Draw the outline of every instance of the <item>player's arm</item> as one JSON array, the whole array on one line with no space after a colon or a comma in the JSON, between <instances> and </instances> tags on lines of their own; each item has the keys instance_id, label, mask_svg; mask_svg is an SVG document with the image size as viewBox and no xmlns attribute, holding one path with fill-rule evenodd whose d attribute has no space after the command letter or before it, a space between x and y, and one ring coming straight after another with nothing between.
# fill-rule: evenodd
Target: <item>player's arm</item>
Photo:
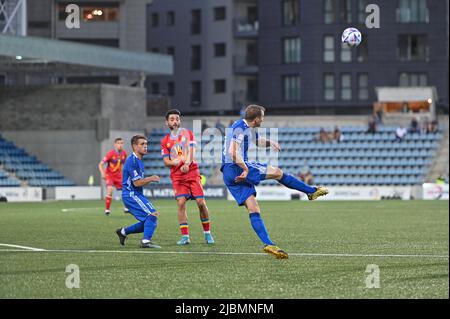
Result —
<instances>
[{"instance_id":1,"label":"player's arm","mask_svg":"<svg viewBox=\"0 0 450 319\"><path fill-rule=\"evenodd\" d=\"M105 164L109 165L108 164L111 159L111 152L108 152L103 158L100 162L98 166L100 172L103 179L106 179L105 170L104 166Z\"/></svg>"},{"instance_id":2,"label":"player's arm","mask_svg":"<svg viewBox=\"0 0 450 319\"><path fill-rule=\"evenodd\" d=\"M137 187L141 187L146 185L152 182L159 182L160 179L159 176L155 175L154 175L147 177L138 179L133 181L134 186Z\"/></svg>"},{"instance_id":3,"label":"player's arm","mask_svg":"<svg viewBox=\"0 0 450 319\"><path fill-rule=\"evenodd\" d=\"M163 156L164 165L167 167L178 166L179 164L179 159L176 159L172 160L168 157L170 156L165 156L164 158Z\"/></svg>"},{"instance_id":4,"label":"player's arm","mask_svg":"<svg viewBox=\"0 0 450 319\"><path fill-rule=\"evenodd\" d=\"M233 162L241 168L243 169L243 172L235 179L237 183L238 182L245 180L248 174L248 168L239 152L241 145L237 142L238 141L232 140L228 151L231 158Z\"/></svg>"},{"instance_id":5,"label":"player's arm","mask_svg":"<svg viewBox=\"0 0 450 319\"><path fill-rule=\"evenodd\" d=\"M281 150L281 148L279 144L278 143L271 140L260 137L259 137L257 141L257 145L258 147L267 148L272 147L275 151L280 152Z\"/></svg>"}]
</instances>

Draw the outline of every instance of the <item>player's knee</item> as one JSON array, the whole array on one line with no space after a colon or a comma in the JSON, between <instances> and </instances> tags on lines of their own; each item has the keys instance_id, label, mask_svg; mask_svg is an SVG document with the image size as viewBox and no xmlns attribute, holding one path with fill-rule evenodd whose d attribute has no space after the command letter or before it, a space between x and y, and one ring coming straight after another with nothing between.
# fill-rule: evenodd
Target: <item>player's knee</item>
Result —
<instances>
[{"instance_id":1,"label":"player's knee","mask_svg":"<svg viewBox=\"0 0 450 319\"><path fill-rule=\"evenodd\" d=\"M154 211L156 212L151 213L151 215L157 217L158 218L160 214L158 211Z\"/></svg>"},{"instance_id":2,"label":"player's knee","mask_svg":"<svg viewBox=\"0 0 450 319\"><path fill-rule=\"evenodd\" d=\"M283 175L283 171L280 168L276 168L275 171L274 176L275 174L275 179L281 179Z\"/></svg>"},{"instance_id":3,"label":"player's knee","mask_svg":"<svg viewBox=\"0 0 450 319\"><path fill-rule=\"evenodd\" d=\"M206 209L206 202L204 198L197 198L196 201L199 208Z\"/></svg>"}]
</instances>

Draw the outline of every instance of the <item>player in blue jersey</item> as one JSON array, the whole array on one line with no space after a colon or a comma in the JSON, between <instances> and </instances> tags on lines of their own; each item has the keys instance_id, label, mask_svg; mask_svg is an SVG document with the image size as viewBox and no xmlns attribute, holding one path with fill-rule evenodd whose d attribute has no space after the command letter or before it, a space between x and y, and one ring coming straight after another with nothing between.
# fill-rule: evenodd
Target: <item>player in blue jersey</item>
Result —
<instances>
[{"instance_id":1,"label":"player in blue jersey","mask_svg":"<svg viewBox=\"0 0 450 319\"><path fill-rule=\"evenodd\" d=\"M124 165L123 170L122 199L125 206L129 211L139 222L126 228L120 228L116 230L121 245L124 245L127 235L137 233L143 233L143 237L140 246L142 248L162 248L152 242L151 239L157 226L157 218L159 214L151 203L143 194L143 186L153 182L159 182L159 176L144 177L144 164L142 160L143 156L147 153L147 149L148 143L146 137L140 135L132 136L131 143L133 151L132 155L127 158Z\"/></svg>"},{"instance_id":2,"label":"player in blue jersey","mask_svg":"<svg viewBox=\"0 0 450 319\"><path fill-rule=\"evenodd\" d=\"M276 180L281 184L289 188L298 190L307 194L310 201L314 200L320 196L328 194L328 190L323 187L312 187L307 185L293 176L283 172L280 168L271 166L265 163L249 162L248 157L248 150L251 142L255 143L259 147L271 147L277 151L280 151L280 146L276 142L259 137L257 133L252 129L260 127L264 119L265 108L258 105L249 105L245 110L245 114L244 118L234 122L232 126L226 130L225 143L222 158L222 163L221 170L223 174L224 182L230 192L235 199L239 206L245 205L249 213L250 221L254 230L264 245L263 251L273 255L277 258L282 259L288 258L288 254L277 246L270 238L264 223L260 215L260 209L256 197L256 193L255 186L259 184L261 180L272 179Z\"/></svg>"}]
</instances>

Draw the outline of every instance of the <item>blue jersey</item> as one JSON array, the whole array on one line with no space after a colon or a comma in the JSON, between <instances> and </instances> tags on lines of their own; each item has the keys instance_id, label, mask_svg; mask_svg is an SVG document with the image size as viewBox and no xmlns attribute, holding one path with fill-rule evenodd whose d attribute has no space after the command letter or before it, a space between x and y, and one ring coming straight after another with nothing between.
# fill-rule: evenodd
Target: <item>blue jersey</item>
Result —
<instances>
[{"instance_id":1,"label":"blue jersey","mask_svg":"<svg viewBox=\"0 0 450 319\"><path fill-rule=\"evenodd\" d=\"M136 193L143 194L143 187L137 187L132 183L135 181L144 178L144 164L142 160L137 157L133 152L132 155L127 158L124 165L123 170L122 192L125 193L132 192Z\"/></svg>"},{"instance_id":2,"label":"blue jersey","mask_svg":"<svg viewBox=\"0 0 450 319\"><path fill-rule=\"evenodd\" d=\"M226 129L224 147L222 155L222 168L228 164L234 164L233 160L229 154L229 150L231 141L237 142L240 146L240 154L244 162L248 162L248 153L249 147L251 142L257 143L258 137L258 133L256 132L248 126L244 119L240 119L232 124L232 126Z\"/></svg>"}]
</instances>

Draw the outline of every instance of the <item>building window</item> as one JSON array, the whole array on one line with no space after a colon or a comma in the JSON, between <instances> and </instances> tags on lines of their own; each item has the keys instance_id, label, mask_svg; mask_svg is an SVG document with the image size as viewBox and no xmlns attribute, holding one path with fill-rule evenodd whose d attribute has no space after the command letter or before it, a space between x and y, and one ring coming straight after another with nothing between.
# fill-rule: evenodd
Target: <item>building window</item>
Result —
<instances>
[{"instance_id":1,"label":"building window","mask_svg":"<svg viewBox=\"0 0 450 319\"><path fill-rule=\"evenodd\" d=\"M159 25L159 17L158 13L153 13L151 16L151 23L152 27L158 27Z\"/></svg>"},{"instance_id":2,"label":"building window","mask_svg":"<svg viewBox=\"0 0 450 319\"><path fill-rule=\"evenodd\" d=\"M215 43L214 46L214 56L217 57L222 57L226 56L226 43Z\"/></svg>"},{"instance_id":3,"label":"building window","mask_svg":"<svg viewBox=\"0 0 450 319\"><path fill-rule=\"evenodd\" d=\"M167 26L173 26L175 23L175 12L173 11L169 11L168 13L167 11L166 18L166 22Z\"/></svg>"},{"instance_id":4,"label":"building window","mask_svg":"<svg viewBox=\"0 0 450 319\"><path fill-rule=\"evenodd\" d=\"M423 73L411 73L403 72L399 74L399 86L402 87L423 86L427 86L428 84L428 78L427 74Z\"/></svg>"},{"instance_id":5,"label":"building window","mask_svg":"<svg viewBox=\"0 0 450 319\"><path fill-rule=\"evenodd\" d=\"M215 7L214 10L214 19L215 21L226 20L226 7Z\"/></svg>"},{"instance_id":6,"label":"building window","mask_svg":"<svg viewBox=\"0 0 450 319\"><path fill-rule=\"evenodd\" d=\"M214 93L218 94L219 93L226 93L226 80L224 79L217 79L219 80L214 80Z\"/></svg>"},{"instance_id":7,"label":"building window","mask_svg":"<svg viewBox=\"0 0 450 319\"><path fill-rule=\"evenodd\" d=\"M326 24L330 24L335 23L335 9L334 11L335 0L324 0L324 23Z\"/></svg>"},{"instance_id":8,"label":"building window","mask_svg":"<svg viewBox=\"0 0 450 319\"><path fill-rule=\"evenodd\" d=\"M296 101L300 100L301 94L300 83L301 81L300 76L296 75L293 76L291 75L287 76L283 76L282 78L283 84L283 100L286 101Z\"/></svg>"},{"instance_id":9,"label":"building window","mask_svg":"<svg viewBox=\"0 0 450 319\"><path fill-rule=\"evenodd\" d=\"M153 82L151 85L151 93L156 95L160 94L160 90L159 83L157 82Z\"/></svg>"},{"instance_id":10,"label":"building window","mask_svg":"<svg viewBox=\"0 0 450 319\"><path fill-rule=\"evenodd\" d=\"M334 75L332 74L325 74L324 77L324 99L327 100L334 100L335 98L335 82Z\"/></svg>"},{"instance_id":11,"label":"building window","mask_svg":"<svg viewBox=\"0 0 450 319\"><path fill-rule=\"evenodd\" d=\"M369 2L369 0L358 0L358 23L363 24L365 23L367 17L366 8L368 6Z\"/></svg>"},{"instance_id":12,"label":"building window","mask_svg":"<svg viewBox=\"0 0 450 319\"><path fill-rule=\"evenodd\" d=\"M191 34L200 34L201 32L201 11L200 9L196 9L191 11Z\"/></svg>"},{"instance_id":13,"label":"building window","mask_svg":"<svg viewBox=\"0 0 450 319\"><path fill-rule=\"evenodd\" d=\"M283 8L282 9L283 16L282 17L283 26L292 26L298 23L299 19L299 1L297 0L283 0L282 3Z\"/></svg>"},{"instance_id":14,"label":"building window","mask_svg":"<svg viewBox=\"0 0 450 319\"><path fill-rule=\"evenodd\" d=\"M399 0L399 7L397 10L397 22L404 23L429 23L429 12L427 6L426 0Z\"/></svg>"},{"instance_id":15,"label":"building window","mask_svg":"<svg viewBox=\"0 0 450 319\"><path fill-rule=\"evenodd\" d=\"M398 57L400 61L428 61L429 56L429 52L428 39L426 35L398 35Z\"/></svg>"},{"instance_id":16,"label":"building window","mask_svg":"<svg viewBox=\"0 0 450 319\"><path fill-rule=\"evenodd\" d=\"M167 83L167 88L168 96L173 97L175 96L175 83L172 81L168 82Z\"/></svg>"},{"instance_id":17,"label":"building window","mask_svg":"<svg viewBox=\"0 0 450 319\"><path fill-rule=\"evenodd\" d=\"M287 38L283 39L283 63L287 64L294 63L299 63L301 60L301 42L300 38L296 37L294 38Z\"/></svg>"},{"instance_id":18,"label":"building window","mask_svg":"<svg viewBox=\"0 0 450 319\"><path fill-rule=\"evenodd\" d=\"M368 46L369 40L368 42L367 35L363 33L362 37L364 40L357 46L356 51L357 61L360 62L367 62L369 53Z\"/></svg>"},{"instance_id":19,"label":"building window","mask_svg":"<svg viewBox=\"0 0 450 319\"><path fill-rule=\"evenodd\" d=\"M351 62L352 60L352 49L349 45L342 43L341 44L341 51L340 58L341 62Z\"/></svg>"},{"instance_id":20,"label":"building window","mask_svg":"<svg viewBox=\"0 0 450 319\"><path fill-rule=\"evenodd\" d=\"M201 82L199 81L192 81L191 84L191 106L200 106L201 104Z\"/></svg>"},{"instance_id":21,"label":"building window","mask_svg":"<svg viewBox=\"0 0 450 319\"><path fill-rule=\"evenodd\" d=\"M363 74L358 74L358 99L361 100L367 100L369 97L368 74L362 73Z\"/></svg>"},{"instance_id":22,"label":"building window","mask_svg":"<svg viewBox=\"0 0 450 319\"><path fill-rule=\"evenodd\" d=\"M195 45L191 46L191 69L194 70L200 70L201 68L201 46L199 45Z\"/></svg>"},{"instance_id":23,"label":"building window","mask_svg":"<svg viewBox=\"0 0 450 319\"><path fill-rule=\"evenodd\" d=\"M325 36L324 39L324 61L327 62L333 62L335 61L334 42L334 36Z\"/></svg>"},{"instance_id":24,"label":"building window","mask_svg":"<svg viewBox=\"0 0 450 319\"><path fill-rule=\"evenodd\" d=\"M340 0L339 3L339 18L341 23L351 23L352 21L352 13L351 0Z\"/></svg>"},{"instance_id":25,"label":"building window","mask_svg":"<svg viewBox=\"0 0 450 319\"><path fill-rule=\"evenodd\" d=\"M351 100L352 96L351 81L351 75L349 74L342 74L341 77L341 99L344 100Z\"/></svg>"},{"instance_id":26,"label":"building window","mask_svg":"<svg viewBox=\"0 0 450 319\"><path fill-rule=\"evenodd\" d=\"M119 17L119 5L112 3L110 4L103 4L99 6L86 5L80 4L80 12L83 18L84 22L107 21L111 22L112 21L118 21ZM66 19L69 13L65 12L66 7L68 3L58 3L58 17L61 22ZM0 22L2 16L0 13Z\"/></svg>"},{"instance_id":27,"label":"building window","mask_svg":"<svg viewBox=\"0 0 450 319\"><path fill-rule=\"evenodd\" d=\"M169 47L167 47L167 54L172 56L173 58L175 55L175 47L171 46Z\"/></svg>"}]
</instances>

